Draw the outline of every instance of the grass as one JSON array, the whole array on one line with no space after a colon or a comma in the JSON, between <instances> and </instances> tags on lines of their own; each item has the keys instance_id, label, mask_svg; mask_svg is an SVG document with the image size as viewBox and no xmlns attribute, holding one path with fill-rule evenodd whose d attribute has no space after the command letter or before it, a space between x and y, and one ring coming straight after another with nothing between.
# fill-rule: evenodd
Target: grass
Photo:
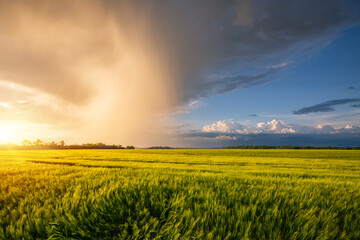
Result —
<instances>
[{"instance_id":1,"label":"grass","mask_svg":"<svg viewBox=\"0 0 360 240\"><path fill-rule=\"evenodd\" d=\"M354 150L171 150L48 150L0 151L0 239L360 239L360 151Z\"/></svg>"}]
</instances>

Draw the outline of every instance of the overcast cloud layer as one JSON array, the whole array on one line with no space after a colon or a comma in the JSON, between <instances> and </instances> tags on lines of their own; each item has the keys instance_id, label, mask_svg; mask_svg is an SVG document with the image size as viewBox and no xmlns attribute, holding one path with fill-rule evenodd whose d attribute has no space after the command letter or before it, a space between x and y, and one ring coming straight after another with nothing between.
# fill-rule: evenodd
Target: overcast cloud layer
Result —
<instances>
[{"instance_id":1,"label":"overcast cloud layer","mask_svg":"<svg viewBox=\"0 0 360 240\"><path fill-rule=\"evenodd\" d=\"M76 1L17 0L11 1L0 0L0 78L3 82L1 95L6 96L0 109L2 120L17 119L56 125L61 122L63 126L80 130L79 135L84 139L94 139L112 142L126 141L133 144L139 143L139 137L144 144L155 140L160 131L152 124L155 116L178 111L178 107L195 99L228 92L239 87L245 88L252 87L277 79L278 74L299 58L324 48L343 30L358 22L359 2L345 0L301 1L291 2L283 0L273 1L244 0L240 1L209 0L191 1L170 0Z\"/></svg>"}]
</instances>

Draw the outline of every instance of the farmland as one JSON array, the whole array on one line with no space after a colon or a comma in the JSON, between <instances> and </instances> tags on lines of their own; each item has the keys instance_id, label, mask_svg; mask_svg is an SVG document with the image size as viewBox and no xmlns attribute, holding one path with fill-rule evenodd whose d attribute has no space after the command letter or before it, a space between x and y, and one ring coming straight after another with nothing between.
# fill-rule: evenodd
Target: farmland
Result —
<instances>
[{"instance_id":1,"label":"farmland","mask_svg":"<svg viewBox=\"0 0 360 240\"><path fill-rule=\"evenodd\" d=\"M231 149L205 150L185 149L153 150L136 150L0 150L0 239L266 239L360 239L360 150L239 150Z\"/></svg>"}]
</instances>

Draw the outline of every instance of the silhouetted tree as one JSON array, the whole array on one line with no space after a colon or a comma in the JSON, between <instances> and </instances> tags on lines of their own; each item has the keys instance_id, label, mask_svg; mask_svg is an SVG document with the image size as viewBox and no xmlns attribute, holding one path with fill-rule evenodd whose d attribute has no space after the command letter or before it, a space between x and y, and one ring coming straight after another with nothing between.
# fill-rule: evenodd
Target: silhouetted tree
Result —
<instances>
[{"instance_id":1,"label":"silhouetted tree","mask_svg":"<svg viewBox=\"0 0 360 240\"><path fill-rule=\"evenodd\" d=\"M32 145L31 141L30 141L26 139L23 141L22 140L22 145L25 146L31 146Z\"/></svg>"},{"instance_id":2,"label":"silhouetted tree","mask_svg":"<svg viewBox=\"0 0 360 240\"><path fill-rule=\"evenodd\" d=\"M34 143L33 141L33 145L38 146L42 146L43 144L43 142L39 139L37 139Z\"/></svg>"}]
</instances>

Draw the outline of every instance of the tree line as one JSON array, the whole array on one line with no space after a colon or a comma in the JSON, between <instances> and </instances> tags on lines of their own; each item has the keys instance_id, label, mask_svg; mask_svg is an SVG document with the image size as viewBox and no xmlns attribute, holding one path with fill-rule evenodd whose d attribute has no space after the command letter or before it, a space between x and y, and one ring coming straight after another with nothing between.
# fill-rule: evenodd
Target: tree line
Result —
<instances>
[{"instance_id":1,"label":"tree line","mask_svg":"<svg viewBox=\"0 0 360 240\"><path fill-rule=\"evenodd\" d=\"M345 150L349 150L354 149L359 150L360 148L360 147L334 147L330 146L324 147L306 146L293 146L289 145L283 146L269 146L265 145L259 146L251 146L245 145L247 146L228 146L223 148L226 149L326 149Z\"/></svg>"},{"instance_id":2,"label":"tree line","mask_svg":"<svg viewBox=\"0 0 360 240\"><path fill-rule=\"evenodd\" d=\"M174 149L172 147L168 146L153 146L151 147L147 148L149 149Z\"/></svg>"},{"instance_id":3,"label":"tree line","mask_svg":"<svg viewBox=\"0 0 360 240\"><path fill-rule=\"evenodd\" d=\"M0 149L54 149L135 149L135 147L133 146L127 146L125 147L121 145L114 145L116 144L108 145L101 142L97 143L95 143L75 144L67 145L64 140L57 142L51 141L53 142L43 142L42 140L38 139L36 141L24 140L21 145L11 144L6 144L0 145Z\"/></svg>"}]
</instances>

